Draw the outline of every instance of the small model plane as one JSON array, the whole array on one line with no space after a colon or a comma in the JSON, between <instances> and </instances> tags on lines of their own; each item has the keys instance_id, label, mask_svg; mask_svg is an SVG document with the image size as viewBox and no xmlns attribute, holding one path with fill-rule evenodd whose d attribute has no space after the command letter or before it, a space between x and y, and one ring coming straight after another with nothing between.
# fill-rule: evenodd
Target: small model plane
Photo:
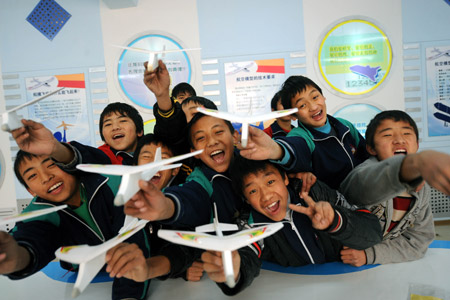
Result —
<instances>
[{"instance_id":1,"label":"small model plane","mask_svg":"<svg viewBox=\"0 0 450 300\"><path fill-rule=\"evenodd\" d=\"M116 45L112 45L126 50L139 52L144 53L148 53L149 55L147 70L150 72L157 68L158 66L159 55L162 54L164 58L164 53L182 52L198 50L202 50L200 48L180 49L166 50L164 45L163 50L159 51L154 51L140 48L132 47L128 47Z\"/></svg>"},{"instance_id":2,"label":"small model plane","mask_svg":"<svg viewBox=\"0 0 450 300\"><path fill-rule=\"evenodd\" d=\"M57 206L49 208L26 212L10 216L4 217L0 219L0 225L2 225L14 223L37 217L44 215L63 209L67 207L67 205L59 205L61 206Z\"/></svg>"},{"instance_id":3,"label":"small model plane","mask_svg":"<svg viewBox=\"0 0 450 300\"><path fill-rule=\"evenodd\" d=\"M238 230L237 224L232 224L220 223L218 219L216 206L214 202L214 223L196 227L195 232L189 231L183 231L160 229L158 232L158 236L173 243L202 249L222 252L222 261L227 285L231 288L235 287L234 274L232 260L232 251L247 246L276 232L283 227L283 224L280 222L245 230L230 235L224 236L222 231L234 231ZM216 235L205 234L204 232L216 231Z\"/></svg>"},{"instance_id":4,"label":"small model plane","mask_svg":"<svg viewBox=\"0 0 450 300\"><path fill-rule=\"evenodd\" d=\"M114 202L116 206L124 205L135 193L139 191L138 181L141 179L144 180L150 180L158 171L180 167L182 164L177 164L165 166L165 165L191 157L199 154L204 150L200 150L182 155L177 156L166 159L161 159L161 150L159 147L155 154L155 158L154 162L137 166L115 165L84 164L77 165L77 168L83 171L95 173L114 175L122 175L122 180Z\"/></svg>"},{"instance_id":5,"label":"small model plane","mask_svg":"<svg viewBox=\"0 0 450 300\"><path fill-rule=\"evenodd\" d=\"M247 146L248 136L248 128L249 124L287 116L294 113L299 109L295 108L284 110L274 111L269 113L257 115L241 116L232 114L227 112L223 112L216 110L199 107L198 106L197 110L202 113L211 116L227 120L231 122L242 123L241 144L244 148Z\"/></svg>"},{"instance_id":6,"label":"small model plane","mask_svg":"<svg viewBox=\"0 0 450 300\"><path fill-rule=\"evenodd\" d=\"M433 114L436 118L445 122L450 123L450 107L440 102L438 102L433 105L441 112L437 112ZM447 114L442 114L445 113ZM444 113L441 113L442 112Z\"/></svg>"},{"instance_id":7,"label":"small model plane","mask_svg":"<svg viewBox=\"0 0 450 300\"><path fill-rule=\"evenodd\" d=\"M2 114L2 123L1 127L3 131L5 131L10 132L23 126L17 113L18 110L28 106L46 98L60 91L66 87L62 87L38 98L32 100L26 103L20 105L10 110L3 113Z\"/></svg>"},{"instance_id":8,"label":"small model plane","mask_svg":"<svg viewBox=\"0 0 450 300\"><path fill-rule=\"evenodd\" d=\"M99 245L94 246L84 245L67 246L61 247L55 252L56 257L64 261L75 264L79 264L79 269L76 281L72 293L73 298L77 297L87 286L102 268L105 263L105 257L107 251L130 237L142 229L148 221L146 220L140 220L132 225L135 226L127 226L128 230L120 233L115 237Z\"/></svg>"}]
</instances>

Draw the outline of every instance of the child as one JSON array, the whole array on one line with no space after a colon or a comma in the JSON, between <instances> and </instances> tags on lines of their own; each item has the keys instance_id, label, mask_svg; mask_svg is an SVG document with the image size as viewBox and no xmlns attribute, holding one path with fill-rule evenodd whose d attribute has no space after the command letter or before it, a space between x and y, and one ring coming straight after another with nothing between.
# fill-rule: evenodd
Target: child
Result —
<instances>
[{"instance_id":1,"label":"child","mask_svg":"<svg viewBox=\"0 0 450 300\"><path fill-rule=\"evenodd\" d=\"M184 82L181 82L174 87L172 91L172 98L181 104L182 104L184 100L190 97L197 96L195 89L188 83Z\"/></svg>"},{"instance_id":2,"label":"child","mask_svg":"<svg viewBox=\"0 0 450 300\"><path fill-rule=\"evenodd\" d=\"M110 159L112 164L118 164L131 165L133 162L133 153L135 150L139 139L143 134L143 119L137 110L133 107L125 103L117 102L113 103L110 103L102 112L99 125L100 135L105 144L98 148L107 154Z\"/></svg>"},{"instance_id":3,"label":"child","mask_svg":"<svg viewBox=\"0 0 450 300\"><path fill-rule=\"evenodd\" d=\"M285 136L295 127L291 123L294 117L290 116L281 117L276 119L271 125L263 130L267 134L271 137ZM271 111L283 110L284 108L281 102L281 93L277 92L274 96L271 101Z\"/></svg>"},{"instance_id":4,"label":"child","mask_svg":"<svg viewBox=\"0 0 450 300\"><path fill-rule=\"evenodd\" d=\"M251 135L247 148L241 151L241 155L250 159L271 159L277 161L289 172L312 172L317 178L336 190L344 178L353 168L365 160L368 156L365 146L365 140L350 122L327 115L325 99L320 88L311 79L301 76L291 76L284 83L281 90L282 103L284 108L298 107L296 117L298 121L298 127L292 129L286 137L276 138L276 143L267 139L254 128L250 128Z\"/></svg>"},{"instance_id":5,"label":"child","mask_svg":"<svg viewBox=\"0 0 450 300\"><path fill-rule=\"evenodd\" d=\"M339 252L343 245L364 249L369 245L373 245L381 240L381 231L376 217L366 210L351 210L341 205L347 204L340 194L318 181L310 190L311 198L305 193L300 194L301 182L294 178L294 185L288 185L289 181L285 173L282 169L266 160L262 161L247 160L241 157L236 157L230 170L232 176L234 188L241 193L252 208L248 221L251 226L262 225L275 222L283 222L284 226L281 230L263 240L263 247L254 247L256 252L246 252L254 256L258 255L263 260L274 262L283 266L297 266L335 261L339 261ZM239 253L241 263L239 281L235 289L230 289L223 284L219 285L226 294L233 294L241 290L241 285L246 286L245 282L253 279L255 270L251 270L247 267L241 268L250 258ZM207 252L201 256L206 270L209 274L218 267L214 264L215 254ZM217 278L217 274L212 275Z\"/></svg>"},{"instance_id":6,"label":"child","mask_svg":"<svg viewBox=\"0 0 450 300\"><path fill-rule=\"evenodd\" d=\"M14 170L18 179L34 197L32 201L25 211L32 211L46 207L67 204L68 208L40 217L18 223L12 232L11 236L5 233L0 233L0 273L5 274L12 279L21 279L36 273L55 258L55 251L62 246L87 244L92 245L98 245L116 236L124 223L125 216L121 207L115 207L113 203L114 195L118 188L118 180L91 173L82 173L77 177L61 170L48 155L35 155L19 150L14 165ZM113 284L112 299L122 299L127 298L144 299L148 290L149 282L137 282L124 278L114 280ZM149 256L149 249L146 245L146 234L143 230L129 238L137 244L145 256ZM60 264L70 269L72 265Z\"/></svg>"},{"instance_id":7,"label":"child","mask_svg":"<svg viewBox=\"0 0 450 300\"><path fill-rule=\"evenodd\" d=\"M134 154L134 165L140 165L153 162L155 158L156 149L161 147L161 158L166 159L170 158L174 156L174 151L171 146L161 139L156 137L154 134L147 134L142 137L139 141ZM159 189L161 190L170 185L175 177L179 173L180 167L172 169L162 170L156 173L150 181L152 183Z\"/></svg>"},{"instance_id":8,"label":"child","mask_svg":"<svg viewBox=\"0 0 450 300\"><path fill-rule=\"evenodd\" d=\"M435 237L433 218L429 202L431 195L428 183L450 195L450 155L429 150L418 153L418 130L414 121L406 112L395 110L380 112L372 119L367 128L366 133L367 149L371 156L368 160L353 170L341 184L341 190L347 198L350 203L367 206L380 220L384 237L381 243L361 250L347 249L342 251L342 261L357 266L368 264L381 264L416 260L423 257L429 245ZM423 187L419 186L424 179L427 183Z\"/></svg>"},{"instance_id":9,"label":"child","mask_svg":"<svg viewBox=\"0 0 450 300\"><path fill-rule=\"evenodd\" d=\"M216 203L221 222L231 222L238 216L243 204L242 200L233 193L228 172L229 165L234 157L234 140L237 134L230 122L201 114L196 114L188 125L189 140L193 151L203 149L202 153L195 157L200 160L199 165L187 179L186 183L181 186L172 186L165 189L164 194L158 191L153 185L140 182L140 186L144 189L141 193L137 193L125 206L125 213L140 218L154 220L165 220L164 223L190 227L211 223L212 202Z\"/></svg>"}]
</instances>

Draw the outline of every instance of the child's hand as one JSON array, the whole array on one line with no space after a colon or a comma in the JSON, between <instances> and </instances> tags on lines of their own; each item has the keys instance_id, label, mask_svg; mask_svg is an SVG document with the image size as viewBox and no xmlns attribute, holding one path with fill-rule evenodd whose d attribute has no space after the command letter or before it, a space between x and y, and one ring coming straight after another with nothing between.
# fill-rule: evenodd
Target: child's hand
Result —
<instances>
[{"instance_id":1,"label":"child's hand","mask_svg":"<svg viewBox=\"0 0 450 300\"><path fill-rule=\"evenodd\" d=\"M165 64L160 60L158 62L158 68L150 72L147 69L148 62L144 63L145 70L144 74L144 78L143 80L145 85L154 93L157 98L165 95L169 96L170 76Z\"/></svg>"},{"instance_id":2,"label":"child's hand","mask_svg":"<svg viewBox=\"0 0 450 300\"><path fill-rule=\"evenodd\" d=\"M202 254L201 258L203 262L203 267L209 278L214 281L218 283L222 283L226 281L222 260L222 253L215 251L206 251ZM235 281L238 279L240 270L240 256L237 250L232 252L233 269L235 277Z\"/></svg>"},{"instance_id":3,"label":"child's hand","mask_svg":"<svg viewBox=\"0 0 450 300\"><path fill-rule=\"evenodd\" d=\"M341 252L340 252L343 263L349 264L356 267L359 267L366 264L367 262L367 258L364 250L357 250L346 247L345 246Z\"/></svg>"},{"instance_id":4,"label":"child's hand","mask_svg":"<svg viewBox=\"0 0 450 300\"><path fill-rule=\"evenodd\" d=\"M298 172L300 173L290 174L287 176L290 178L297 178L302 180L302 187L301 192L309 193L311 187L316 183L317 179L317 178L313 173L309 172Z\"/></svg>"},{"instance_id":5,"label":"child's hand","mask_svg":"<svg viewBox=\"0 0 450 300\"><path fill-rule=\"evenodd\" d=\"M59 143L55 138L50 130L46 128L43 124L29 120L22 119L21 121L24 126L11 132L12 135L21 150L37 155L46 155L51 156L57 147Z\"/></svg>"},{"instance_id":6,"label":"child's hand","mask_svg":"<svg viewBox=\"0 0 450 300\"><path fill-rule=\"evenodd\" d=\"M420 173L420 175L428 184L446 194L446 195L450 195L450 155L443 153L431 150L427 150L416 154L412 154L409 158L413 158L411 165L416 165Z\"/></svg>"},{"instance_id":7,"label":"child's hand","mask_svg":"<svg viewBox=\"0 0 450 300\"><path fill-rule=\"evenodd\" d=\"M200 281L201 277L202 278L204 270L202 262L194 261L192 265L187 269L186 274L186 279L189 281Z\"/></svg>"},{"instance_id":8,"label":"child's hand","mask_svg":"<svg viewBox=\"0 0 450 300\"><path fill-rule=\"evenodd\" d=\"M110 273L110 277L115 277L119 278L124 277L138 282L142 282L148 280L148 269L147 265L146 260L141 249L135 244L122 243L107 251L105 260L107 265L106 271Z\"/></svg>"},{"instance_id":9,"label":"child's hand","mask_svg":"<svg viewBox=\"0 0 450 300\"><path fill-rule=\"evenodd\" d=\"M301 206L297 206L293 204L289 204L289 208L297 212L302 213L306 215L310 218L312 222L312 226L316 229L321 230L327 229L331 225L333 221L335 216L335 212L330 203L323 201L315 202L308 194L303 192L301 194L301 198L304 199L308 207Z\"/></svg>"},{"instance_id":10,"label":"child's hand","mask_svg":"<svg viewBox=\"0 0 450 300\"><path fill-rule=\"evenodd\" d=\"M30 261L30 257L29 253L25 248L21 247L11 235L5 232L0 231L0 274L7 274L22 270L27 267Z\"/></svg>"},{"instance_id":11,"label":"child's hand","mask_svg":"<svg viewBox=\"0 0 450 300\"><path fill-rule=\"evenodd\" d=\"M172 216L175 211L174 203L163 194L156 186L149 182L140 179L139 184L140 190L125 204L124 209L125 214L135 217L152 221L168 219Z\"/></svg>"},{"instance_id":12,"label":"child's hand","mask_svg":"<svg viewBox=\"0 0 450 300\"><path fill-rule=\"evenodd\" d=\"M247 146L248 147L244 148L238 143L237 147L240 151L240 155L247 159L256 160L263 160L267 159L278 160L282 158L283 153L282 148L263 131L253 126L249 126L249 134Z\"/></svg>"}]
</instances>

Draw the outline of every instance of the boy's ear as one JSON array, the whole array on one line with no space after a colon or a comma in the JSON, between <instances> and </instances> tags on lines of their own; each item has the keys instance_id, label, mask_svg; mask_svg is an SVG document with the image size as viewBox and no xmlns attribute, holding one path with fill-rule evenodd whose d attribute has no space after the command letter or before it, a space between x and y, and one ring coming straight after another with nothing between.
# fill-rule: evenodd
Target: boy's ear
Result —
<instances>
[{"instance_id":1,"label":"boy's ear","mask_svg":"<svg viewBox=\"0 0 450 300\"><path fill-rule=\"evenodd\" d=\"M366 145L366 149L369 154L373 156L377 156L377 152L372 147L368 145Z\"/></svg>"},{"instance_id":2,"label":"boy's ear","mask_svg":"<svg viewBox=\"0 0 450 300\"><path fill-rule=\"evenodd\" d=\"M180 167L172 169L171 175L174 176L175 176L179 173Z\"/></svg>"},{"instance_id":3,"label":"boy's ear","mask_svg":"<svg viewBox=\"0 0 450 300\"><path fill-rule=\"evenodd\" d=\"M137 133L137 135L138 137L142 137L144 133L144 132L142 129L141 131Z\"/></svg>"},{"instance_id":4,"label":"boy's ear","mask_svg":"<svg viewBox=\"0 0 450 300\"><path fill-rule=\"evenodd\" d=\"M34 197L35 197L38 195L32 191L32 190L27 187L26 189L29 193L30 194Z\"/></svg>"},{"instance_id":5,"label":"boy's ear","mask_svg":"<svg viewBox=\"0 0 450 300\"><path fill-rule=\"evenodd\" d=\"M287 187L289 184L289 179L286 173L284 175L284 182Z\"/></svg>"},{"instance_id":6,"label":"boy's ear","mask_svg":"<svg viewBox=\"0 0 450 300\"><path fill-rule=\"evenodd\" d=\"M240 135L238 131L236 130L235 129L232 135L233 137L233 142L235 145L239 143L240 141Z\"/></svg>"}]
</instances>

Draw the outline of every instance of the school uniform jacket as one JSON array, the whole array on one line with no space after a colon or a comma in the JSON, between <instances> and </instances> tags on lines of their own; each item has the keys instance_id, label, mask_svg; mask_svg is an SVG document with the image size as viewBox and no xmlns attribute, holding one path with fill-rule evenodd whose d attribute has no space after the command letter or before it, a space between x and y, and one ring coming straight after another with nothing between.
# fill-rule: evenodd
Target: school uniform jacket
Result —
<instances>
[{"instance_id":1,"label":"school uniform jacket","mask_svg":"<svg viewBox=\"0 0 450 300\"><path fill-rule=\"evenodd\" d=\"M285 136L289 133L285 131L285 130L281 128L277 121L274 121L271 125L263 130L266 133L271 137ZM291 125L291 130L296 127Z\"/></svg>"},{"instance_id":2,"label":"school uniform jacket","mask_svg":"<svg viewBox=\"0 0 450 300\"><path fill-rule=\"evenodd\" d=\"M282 166L289 172L303 172L308 171L317 176L317 179L321 180L332 188L337 189L344 178L353 168L361 163L369 156L366 150L365 140L354 127L350 122L327 115L328 121L335 130L337 136L329 135L308 127L299 122L297 127L291 130L286 137L279 137L274 139L289 153L291 158L289 162Z\"/></svg>"},{"instance_id":3,"label":"school uniform jacket","mask_svg":"<svg viewBox=\"0 0 450 300\"><path fill-rule=\"evenodd\" d=\"M100 231L99 235L86 224L84 220L69 208L23 222L17 224L12 233L18 244L24 247L31 253L31 263L24 270L7 275L11 279L21 279L29 276L39 271L55 258L54 252L61 246L79 245L83 244L98 245L116 236L124 223L125 216L123 212L123 207L116 207L113 203L114 195L121 180L117 177L106 177L96 174L84 173L80 179L81 185L85 188L89 212ZM128 297L143 299L148 289L149 281L142 283L123 278L119 279L115 278L113 285L113 299L120 299ZM126 241L137 243L146 257L150 256L146 232L143 230ZM24 211L31 211L51 207L59 204L36 197ZM63 267L68 268L69 264L62 264Z\"/></svg>"},{"instance_id":4,"label":"school uniform jacket","mask_svg":"<svg viewBox=\"0 0 450 300\"><path fill-rule=\"evenodd\" d=\"M376 157L371 157L351 172L341 184L341 190L350 203L365 206L378 217L383 230L383 242L365 249L368 264L383 264L416 260L423 257L435 236L434 223L431 208L429 203L431 196L430 186L426 184L419 192L414 191L422 181L422 177L410 183L401 182L399 177L401 165L405 157L404 155L397 155L379 162ZM405 191L414 197L407 212L396 226L388 234L387 230L391 225L393 210L393 198Z\"/></svg>"}]
</instances>

